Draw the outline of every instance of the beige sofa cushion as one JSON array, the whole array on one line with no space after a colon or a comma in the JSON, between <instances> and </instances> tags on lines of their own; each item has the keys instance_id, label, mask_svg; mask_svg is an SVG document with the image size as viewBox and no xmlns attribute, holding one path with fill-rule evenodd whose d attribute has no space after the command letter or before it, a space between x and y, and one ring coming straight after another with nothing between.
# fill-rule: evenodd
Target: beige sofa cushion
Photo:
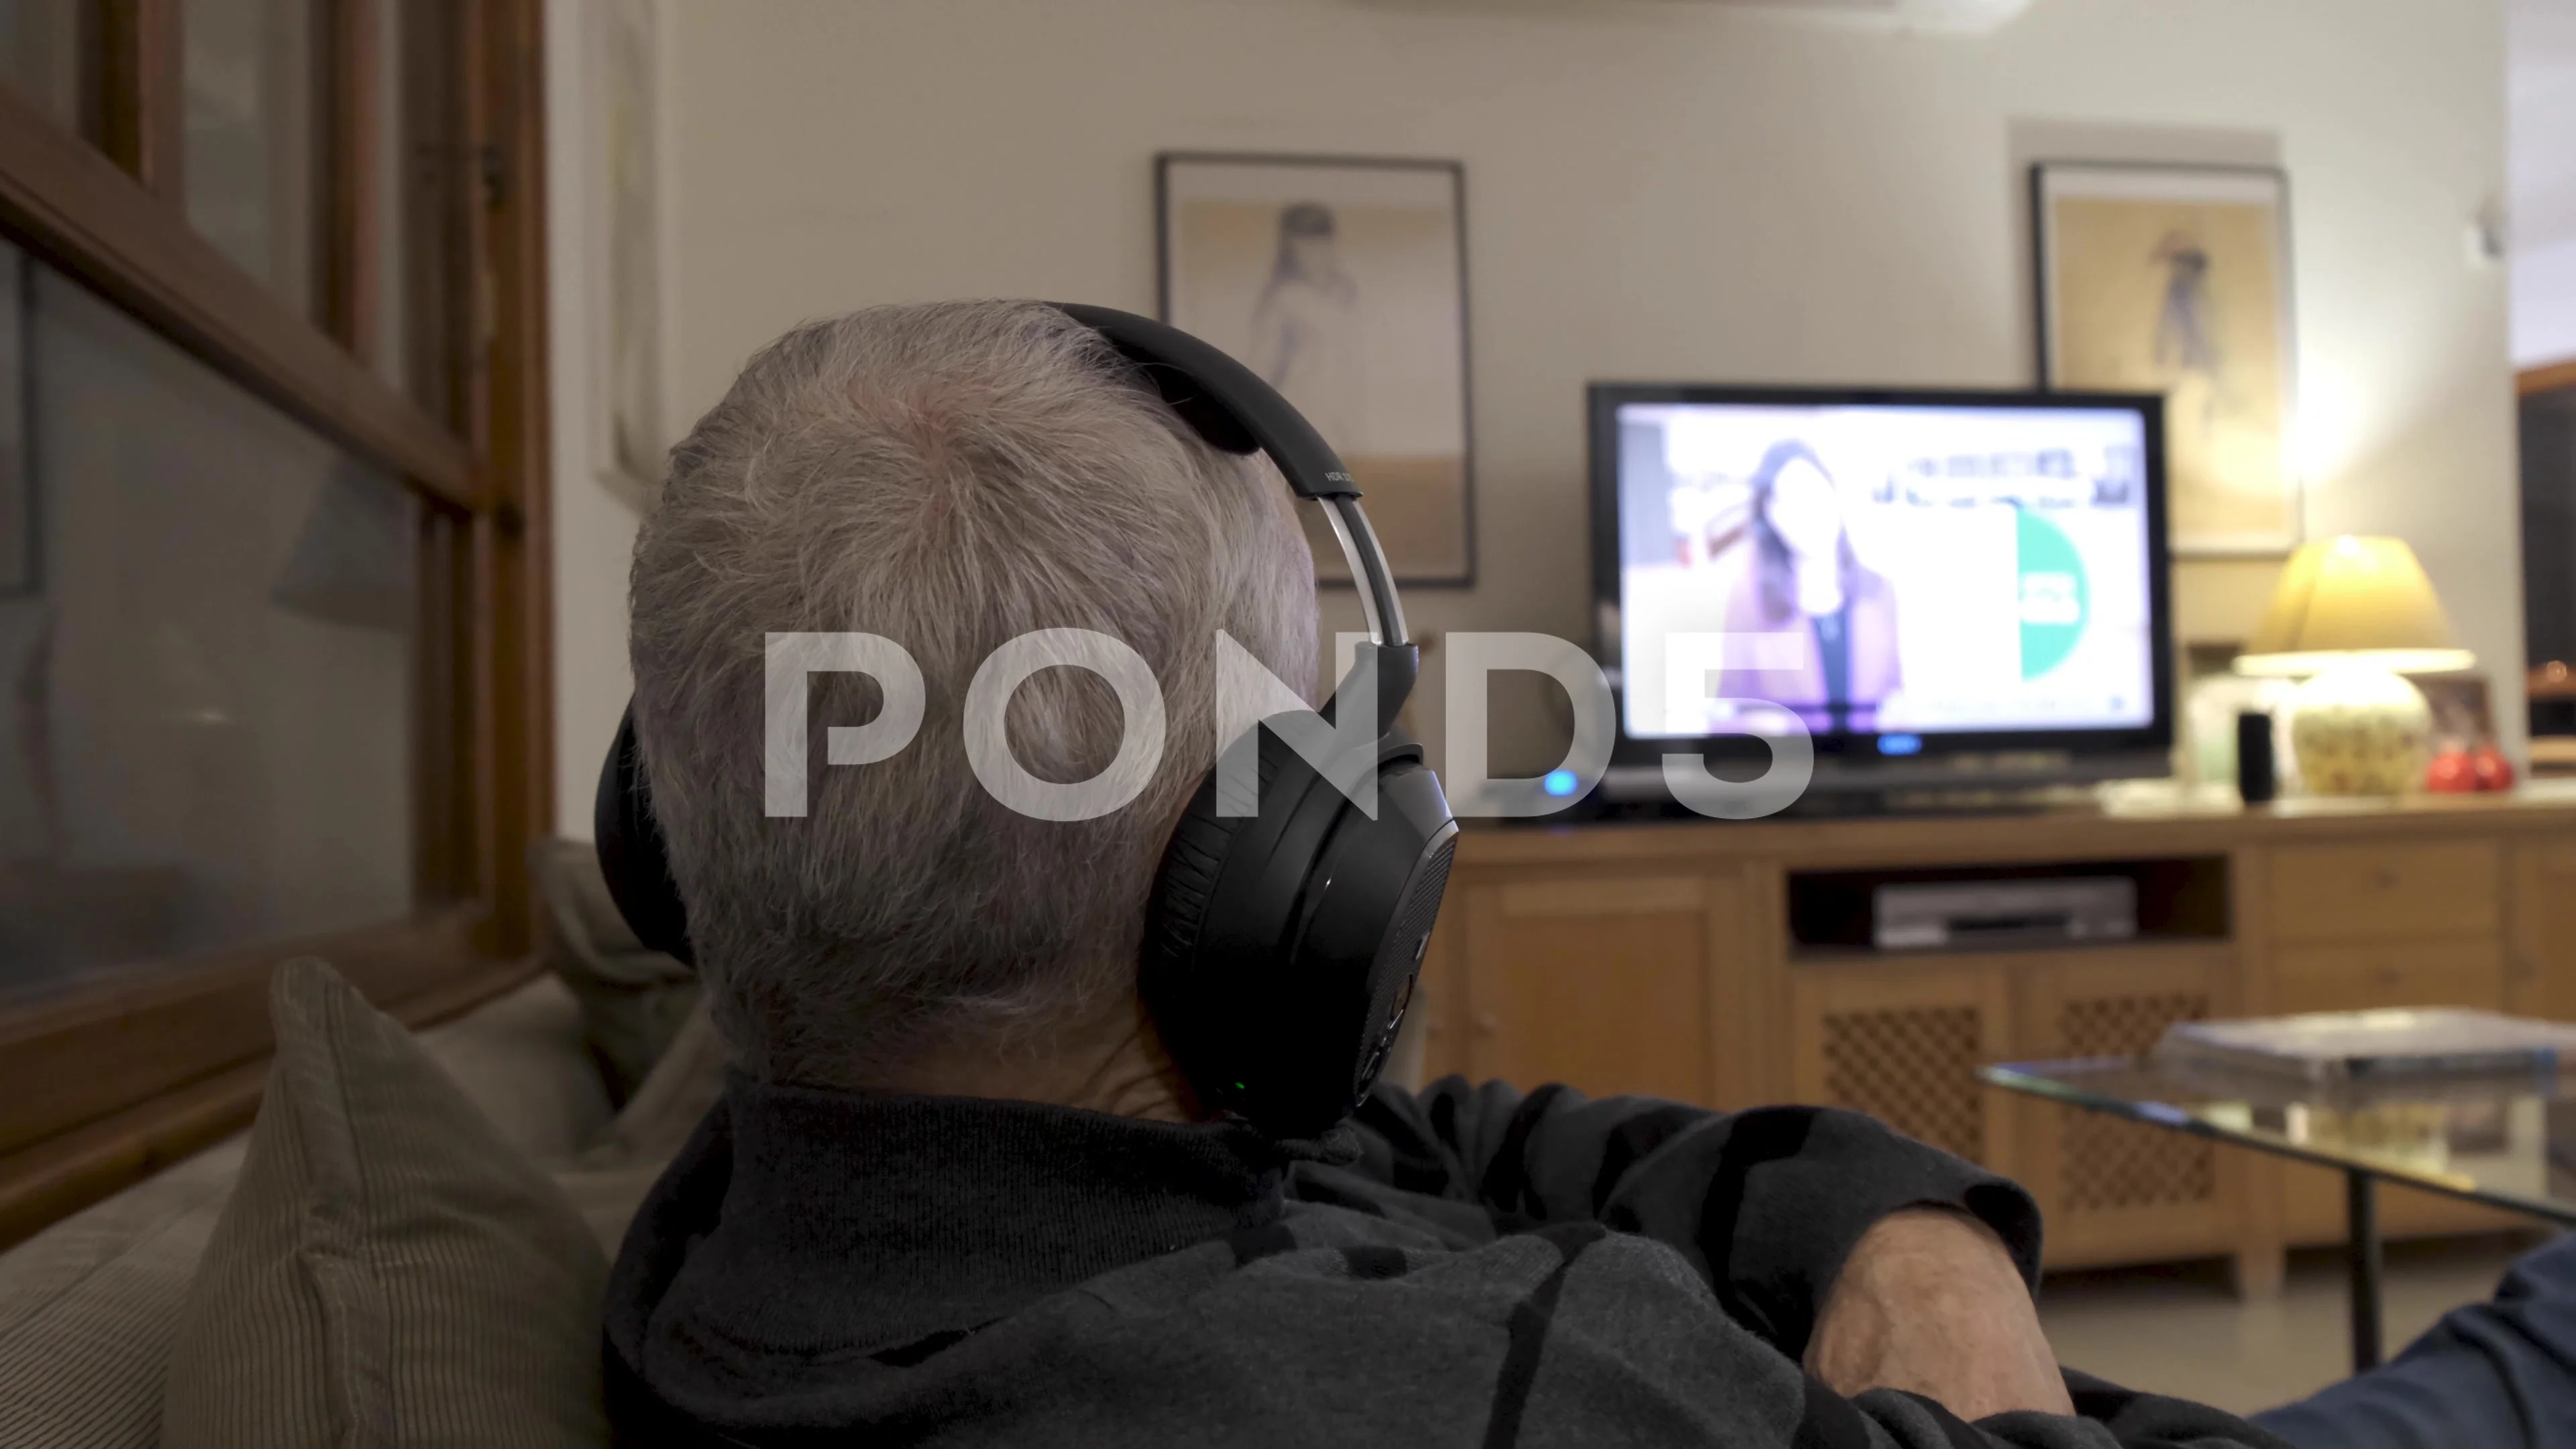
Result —
<instances>
[{"instance_id":1,"label":"beige sofa cushion","mask_svg":"<svg viewBox=\"0 0 2576 1449\"><path fill-rule=\"evenodd\" d=\"M722 1094L730 1057L725 1043L713 1026L703 1001L695 1007L656 1066L596 1144L581 1156L585 1167L667 1162L674 1157Z\"/></svg>"},{"instance_id":2,"label":"beige sofa cushion","mask_svg":"<svg viewBox=\"0 0 2576 1449\"><path fill-rule=\"evenodd\" d=\"M416 1039L508 1142L543 1165L565 1163L602 1138L613 1117L609 1097L585 1045L582 1009L569 988L555 975L543 972L515 990L455 1020L417 1033Z\"/></svg>"},{"instance_id":3,"label":"beige sofa cushion","mask_svg":"<svg viewBox=\"0 0 2576 1449\"><path fill-rule=\"evenodd\" d=\"M244 1143L237 1137L48 1229L0 1256L0 1445L50 1449L147 1449L159 1442L163 1382L177 1311L242 1160Z\"/></svg>"},{"instance_id":4,"label":"beige sofa cushion","mask_svg":"<svg viewBox=\"0 0 2576 1449\"><path fill-rule=\"evenodd\" d=\"M636 1093L599 1140L574 1165L555 1171L554 1179L613 1258L636 1211L650 1187L721 1095L729 1060L725 1044L712 1025L704 1002L699 1002Z\"/></svg>"},{"instance_id":5,"label":"beige sofa cushion","mask_svg":"<svg viewBox=\"0 0 2576 1449\"><path fill-rule=\"evenodd\" d=\"M317 960L282 966L270 994L278 1050L239 1180L179 1310L163 1396L163 1442L175 1448L295 1449L299 1446L569 1445L605 1442L599 1385L599 1312L607 1260L560 1191L506 1141L410 1036Z\"/></svg>"},{"instance_id":6,"label":"beige sofa cushion","mask_svg":"<svg viewBox=\"0 0 2576 1449\"><path fill-rule=\"evenodd\" d=\"M641 1084L679 1030L700 993L694 971L682 961L641 945L612 899L591 841L556 838L536 842L530 852L531 871L552 925L547 944L549 962L579 1000L587 1041L612 1101L623 1105Z\"/></svg>"}]
</instances>

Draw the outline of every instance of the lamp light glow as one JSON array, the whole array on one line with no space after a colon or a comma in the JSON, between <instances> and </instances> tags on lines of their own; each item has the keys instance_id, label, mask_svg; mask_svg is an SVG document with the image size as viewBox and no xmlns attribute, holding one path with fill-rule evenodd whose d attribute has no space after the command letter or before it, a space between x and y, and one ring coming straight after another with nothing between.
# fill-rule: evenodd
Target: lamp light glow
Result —
<instances>
[{"instance_id":1,"label":"lamp light glow","mask_svg":"<svg viewBox=\"0 0 2576 1449\"><path fill-rule=\"evenodd\" d=\"M2267 612L2234 667L2242 675L2307 677L2290 699L2289 734L2299 778L2309 794L2394 796L2420 785L2431 727L2431 710L2421 690L2402 675L2464 669L2474 664L2474 654L2458 647L2434 590L2408 544L2396 538L2343 536L2302 545L2286 563Z\"/></svg>"},{"instance_id":2,"label":"lamp light glow","mask_svg":"<svg viewBox=\"0 0 2576 1449\"><path fill-rule=\"evenodd\" d=\"M2473 652L2458 647L2440 602L2409 545L2397 538L2344 536L2302 544L2285 566L2269 607L2234 667L2237 673L2258 676L2308 676L2334 667L2366 664L2397 673L2427 673L2466 669L2476 663Z\"/></svg>"}]
</instances>

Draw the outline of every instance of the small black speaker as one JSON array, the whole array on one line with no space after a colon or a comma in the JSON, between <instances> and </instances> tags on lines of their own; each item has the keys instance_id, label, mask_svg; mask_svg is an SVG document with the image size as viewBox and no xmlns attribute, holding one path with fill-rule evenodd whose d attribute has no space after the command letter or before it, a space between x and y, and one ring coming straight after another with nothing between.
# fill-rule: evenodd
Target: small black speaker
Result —
<instances>
[{"instance_id":1,"label":"small black speaker","mask_svg":"<svg viewBox=\"0 0 2576 1449\"><path fill-rule=\"evenodd\" d=\"M2271 715L2265 712L2247 711L2239 714L2236 721L2237 781L2242 800L2247 806L2272 802L2278 790L2274 750L2274 725Z\"/></svg>"}]
</instances>

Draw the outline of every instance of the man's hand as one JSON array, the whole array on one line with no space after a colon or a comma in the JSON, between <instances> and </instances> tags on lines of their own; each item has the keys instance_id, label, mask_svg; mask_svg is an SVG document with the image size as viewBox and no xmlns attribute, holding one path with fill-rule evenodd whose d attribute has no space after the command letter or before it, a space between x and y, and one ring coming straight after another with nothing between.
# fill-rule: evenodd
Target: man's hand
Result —
<instances>
[{"instance_id":1,"label":"man's hand","mask_svg":"<svg viewBox=\"0 0 2576 1449\"><path fill-rule=\"evenodd\" d=\"M2033 1299L1999 1238L1983 1222L1943 1209L1909 1209L1882 1219L1865 1234L1840 1271L1805 1352L1805 1368L1846 1398L1879 1387L1910 1391L1936 1400L1965 1421L2013 1410L2074 1413L2060 1371L2037 1319Z\"/></svg>"}]
</instances>

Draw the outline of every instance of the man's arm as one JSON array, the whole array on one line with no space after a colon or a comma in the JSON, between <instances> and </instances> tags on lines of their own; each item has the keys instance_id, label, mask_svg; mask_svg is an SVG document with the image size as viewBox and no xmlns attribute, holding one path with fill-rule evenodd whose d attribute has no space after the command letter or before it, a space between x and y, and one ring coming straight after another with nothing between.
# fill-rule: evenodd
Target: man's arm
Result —
<instances>
[{"instance_id":1,"label":"man's arm","mask_svg":"<svg viewBox=\"0 0 2576 1449\"><path fill-rule=\"evenodd\" d=\"M1869 1228L1838 1274L1804 1353L1804 1368L1827 1386L1848 1397L1872 1389L1897 1389L1935 1399L1963 1420L2022 1410L2070 1416L2075 1408L2027 1290L1999 1238L1984 1223L1946 1208L1905 1208Z\"/></svg>"},{"instance_id":2,"label":"man's arm","mask_svg":"<svg viewBox=\"0 0 2576 1449\"><path fill-rule=\"evenodd\" d=\"M2472 1444L2488 1449L2536 1449L2540 1446L2576 1444L2576 1234L2526 1254L2511 1267L2491 1300L2454 1309L2386 1365L2323 1389L2306 1399L2253 1416L2255 1421L2294 1443L2314 1449L2429 1449Z\"/></svg>"},{"instance_id":3,"label":"man's arm","mask_svg":"<svg viewBox=\"0 0 2576 1449\"><path fill-rule=\"evenodd\" d=\"M1945 1208L1982 1224L2002 1250L1985 1276L2013 1285L2025 1305L2038 1270L2040 1231L2037 1209L2019 1186L1853 1112L1796 1106L1729 1114L1643 1098L1587 1099L1566 1087L1543 1087L1524 1096L1502 1082L1472 1086L1454 1075L1416 1095L1383 1086L1357 1113L1363 1154L1353 1169L1395 1188L1482 1206L1501 1226L1585 1220L1657 1239L1681 1253L1709 1282L1730 1315L1795 1360L1806 1355L1821 1315L1855 1251L1879 1221L1911 1207ZM1901 1273L1863 1279L1873 1298L1909 1291ZM1847 1394L1871 1385L1840 1383Z\"/></svg>"},{"instance_id":4,"label":"man's arm","mask_svg":"<svg viewBox=\"0 0 2576 1449\"><path fill-rule=\"evenodd\" d=\"M2040 1254L2037 1210L2019 1187L1854 1112L1780 1107L1730 1114L1636 1097L1590 1101L1563 1087L1522 1094L1499 1082L1476 1088L1453 1076L1417 1095L1382 1087L1355 1117L1362 1154L1348 1169L1313 1168L1324 1187L1335 1172L1446 1201L1504 1231L1550 1222L1587 1221L1661 1240L1701 1270L1730 1317L1803 1366L1807 1385L1797 1442L1902 1449L2094 1449L2107 1443L2164 1449L2286 1449L2274 1436L2212 1408L2123 1390L2059 1370L2039 1328L2030 1292Z\"/></svg>"},{"instance_id":5,"label":"man's arm","mask_svg":"<svg viewBox=\"0 0 2576 1449\"><path fill-rule=\"evenodd\" d=\"M1811 1389L1796 1443L1898 1449L2148 1449L2299 1449L2262 1428L2209 1406L2127 1390L2071 1372L2066 1376L2075 1398L2076 1415L2027 1411L2004 1412L1969 1423L1929 1396L1898 1390L1875 1390L1848 1401Z\"/></svg>"}]
</instances>

